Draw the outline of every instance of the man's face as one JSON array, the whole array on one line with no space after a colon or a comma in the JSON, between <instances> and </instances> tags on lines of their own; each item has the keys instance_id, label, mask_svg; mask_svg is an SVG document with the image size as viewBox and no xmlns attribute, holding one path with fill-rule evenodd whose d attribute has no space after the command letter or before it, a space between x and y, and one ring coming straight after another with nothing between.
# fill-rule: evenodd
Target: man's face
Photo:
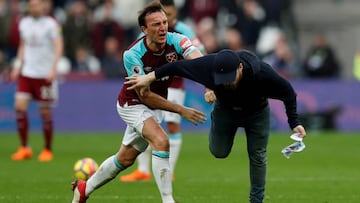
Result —
<instances>
[{"instance_id":1,"label":"man's face","mask_svg":"<svg viewBox=\"0 0 360 203\"><path fill-rule=\"evenodd\" d=\"M169 26L172 27L175 25L177 16L177 9L173 6L164 6L164 10L165 8L167 19L168 17Z\"/></svg>"},{"instance_id":2,"label":"man's face","mask_svg":"<svg viewBox=\"0 0 360 203\"><path fill-rule=\"evenodd\" d=\"M166 16L164 12L155 12L150 14L149 14L145 17L146 27L142 25L142 29L150 43L161 44L165 44L166 42L166 36L168 29L168 21Z\"/></svg>"},{"instance_id":3,"label":"man's face","mask_svg":"<svg viewBox=\"0 0 360 203\"><path fill-rule=\"evenodd\" d=\"M42 15L44 11L43 3L42 0L30 0L28 4L29 13L34 17L38 17Z\"/></svg>"},{"instance_id":4,"label":"man's face","mask_svg":"<svg viewBox=\"0 0 360 203\"><path fill-rule=\"evenodd\" d=\"M243 66L241 62L238 68L236 73L236 77L234 81L233 82L228 84L224 84L224 88L227 89L236 89L241 79L242 79L243 74L242 70L243 72Z\"/></svg>"}]
</instances>

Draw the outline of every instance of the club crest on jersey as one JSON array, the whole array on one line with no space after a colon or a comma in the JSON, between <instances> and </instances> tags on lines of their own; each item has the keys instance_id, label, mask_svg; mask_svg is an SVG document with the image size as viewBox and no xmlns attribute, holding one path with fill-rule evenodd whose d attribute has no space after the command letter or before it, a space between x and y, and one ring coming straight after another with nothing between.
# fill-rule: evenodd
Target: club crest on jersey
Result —
<instances>
[{"instance_id":1,"label":"club crest on jersey","mask_svg":"<svg viewBox=\"0 0 360 203\"><path fill-rule=\"evenodd\" d=\"M169 63L172 62L177 61L177 54L174 52L172 52L168 54L167 53L165 57L168 63L169 61Z\"/></svg>"},{"instance_id":2,"label":"club crest on jersey","mask_svg":"<svg viewBox=\"0 0 360 203\"><path fill-rule=\"evenodd\" d=\"M133 74L140 74L141 70L140 71L140 66L133 66L132 69Z\"/></svg>"}]
</instances>

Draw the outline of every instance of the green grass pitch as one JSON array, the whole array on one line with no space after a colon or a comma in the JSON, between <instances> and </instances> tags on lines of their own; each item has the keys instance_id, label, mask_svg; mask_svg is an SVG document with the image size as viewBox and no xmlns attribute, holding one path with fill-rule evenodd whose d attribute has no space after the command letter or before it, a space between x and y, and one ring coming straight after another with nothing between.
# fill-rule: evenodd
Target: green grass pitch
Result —
<instances>
[{"instance_id":1,"label":"green grass pitch","mask_svg":"<svg viewBox=\"0 0 360 203\"><path fill-rule=\"evenodd\" d=\"M292 143L287 134L279 133L272 133L268 148L268 171L265 203L360 203L360 137L358 133L309 132L305 141L306 149L302 152L294 154L290 159L286 159L280 152L282 148ZM72 167L76 160L85 157L92 157L100 164L104 159L116 152L121 142L122 133L57 133L54 139L54 147L55 159L48 163L39 163L36 158L43 144L43 140L39 133L33 132L30 137L30 142L34 152L34 158L21 162L14 162L10 160L10 155L15 151L19 142L16 134L2 132L0 138L0 203L15 203L70 202L72 197L70 184L73 180ZM212 157L208 149L207 133L184 133L183 146L175 173L175 180L173 185L174 195L179 202L188 203L248 203L249 180L248 171L248 161L246 152L245 139L243 133L239 132L230 155L227 159L216 159ZM157 203L161 202L157 188L153 178L150 182L120 183L117 178L93 193L89 199L88 203L97 202L106 203L115 202L138 203ZM127 174L135 168L136 164L121 174Z\"/></svg>"}]
</instances>

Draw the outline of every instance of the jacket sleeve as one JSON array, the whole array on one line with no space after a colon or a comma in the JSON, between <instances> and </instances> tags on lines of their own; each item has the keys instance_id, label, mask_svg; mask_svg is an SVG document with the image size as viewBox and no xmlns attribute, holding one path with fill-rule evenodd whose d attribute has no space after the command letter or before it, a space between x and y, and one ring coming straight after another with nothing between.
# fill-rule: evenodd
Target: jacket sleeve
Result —
<instances>
[{"instance_id":1,"label":"jacket sleeve","mask_svg":"<svg viewBox=\"0 0 360 203\"><path fill-rule=\"evenodd\" d=\"M211 55L206 55L195 59L189 60L182 60L166 64L158 68L155 68L155 75L156 79L162 78L166 76L178 76L183 77L201 84L209 88L213 88L214 86L213 78L212 69L213 60L215 55L209 54Z\"/></svg>"},{"instance_id":2,"label":"jacket sleeve","mask_svg":"<svg viewBox=\"0 0 360 203\"><path fill-rule=\"evenodd\" d=\"M283 102L285 107L289 125L292 130L295 127L301 123L298 117L297 110L297 102L296 98L297 96L295 91L289 82L278 74L266 63L262 63L260 72L261 82L265 92L268 98L280 100Z\"/></svg>"}]
</instances>

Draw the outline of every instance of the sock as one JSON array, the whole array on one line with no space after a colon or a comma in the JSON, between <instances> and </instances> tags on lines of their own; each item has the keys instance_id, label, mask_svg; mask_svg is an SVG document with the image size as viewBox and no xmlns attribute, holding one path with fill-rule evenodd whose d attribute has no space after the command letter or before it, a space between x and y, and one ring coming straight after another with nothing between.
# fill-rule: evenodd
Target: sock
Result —
<instances>
[{"instance_id":1,"label":"sock","mask_svg":"<svg viewBox=\"0 0 360 203\"><path fill-rule=\"evenodd\" d=\"M103 162L101 164L97 171L91 176L87 182L85 192L86 196L88 196L96 189L100 187L115 178L121 171L125 169L118 161L117 159L117 155L114 155L108 158Z\"/></svg>"},{"instance_id":2,"label":"sock","mask_svg":"<svg viewBox=\"0 0 360 203\"><path fill-rule=\"evenodd\" d=\"M151 149L150 144L145 151L138 155L140 156L137 157L138 163L138 170L140 170L142 172L146 173L150 173L150 165Z\"/></svg>"},{"instance_id":3,"label":"sock","mask_svg":"<svg viewBox=\"0 0 360 203\"><path fill-rule=\"evenodd\" d=\"M20 138L21 144L22 146L27 147L28 145L28 121L27 112L20 111L16 111L16 118L17 128Z\"/></svg>"},{"instance_id":4,"label":"sock","mask_svg":"<svg viewBox=\"0 0 360 203\"><path fill-rule=\"evenodd\" d=\"M182 135L179 131L179 133L173 134L169 134L170 152L170 165L171 175L175 174L174 173L175 167L180 153L182 142Z\"/></svg>"},{"instance_id":5,"label":"sock","mask_svg":"<svg viewBox=\"0 0 360 203\"><path fill-rule=\"evenodd\" d=\"M43 132L45 144L45 149L51 150L52 141L53 135L53 122L52 115L51 113L48 115L42 115Z\"/></svg>"},{"instance_id":6,"label":"sock","mask_svg":"<svg viewBox=\"0 0 360 203\"><path fill-rule=\"evenodd\" d=\"M153 174L162 198L162 202L165 203L173 203L175 202L172 195L172 186L169 162L169 152L161 151L157 151L153 150L152 153L152 168Z\"/></svg>"}]
</instances>

